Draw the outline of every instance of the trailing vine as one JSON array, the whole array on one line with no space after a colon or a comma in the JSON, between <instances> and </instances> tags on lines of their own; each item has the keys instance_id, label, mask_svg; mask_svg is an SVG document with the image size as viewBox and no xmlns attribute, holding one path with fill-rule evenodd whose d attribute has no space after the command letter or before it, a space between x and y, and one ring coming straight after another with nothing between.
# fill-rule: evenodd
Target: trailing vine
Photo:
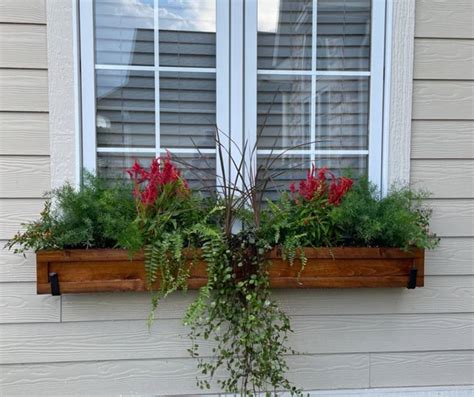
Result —
<instances>
[{"instance_id":1,"label":"trailing vine","mask_svg":"<svg viewBox=\"0 0 474 397\"><path fill-rule=\"evenodd\" d=\"M292 332L288 316L282 311L271 297L267 269L268 264L264 256L267 247L258 237L253 230L244 230L228 238L220 234L200 229L203 242L203 257L206 261L209 279L208 284L201 289L198 299L190 307L185 318L185 324L190 327L189 335L192 342L190 350L191 356L199 358L198 366L202 375L197 384L203 389L211 388L209 379L215 377L219 369L225 369L226 378L217 379L217 383L226 392L249 396L253 396L260 392L265 392L270 395L269 390L287 390L293 395L300 395L301 391L288 381L285 374L288 368L285 356L295 352L287 346L288 335ZM214 342L211 357L200 357L200 340Z\"/></svg>"},{"instance_id":2,"label":"trailing vine","mask_svg":"<svg viewBox=\"0 0 474 397\"><path fill-rule=\"evenodd\" d=\"M6 245L21 254L26 250L102 247L119 247L128 249L131 254L143 248L148 288L152 295L152 309L147 323L151 325L159 301L178 289L185 290L193 262L205 261L207 268L208 281L188 309L183 322L189 327L190 354L197 359L199 372L198 385L203 389L209 389L214 379L223 391L249 397L264 392L268 396L284 390L295 397L303 393L288 380L286 356L295 353L288 344L292 330L289 318L271 297L268 269L271 264L266 258L269 250L276 248L290 264L299 259L302 273L307 262L303 247L330 247L339 245L434 248L439 240L428 229L430 213L421 203L425 196L406 189L394 190L383 198L365 178L355 186L350 178L337 177L325 168L309 170L305 179L294 185L276 201L262 202L268 184L280 175L279 171L272 173L274 163L281 155L270 156L266 163L256 170L247 169L243 161L256 154L255 148L248 152L245 147L240 152L240 160L231 157L229 165L222 162L228 149L221 143L218 132L216 139L221 178L213 189L218 195L207 199L192 192L169 156L152 160L150 168L144 168L137 162L128 171L133 185L119 184L111 187L98 178L88 175L82 190L76 191L70 184L52 192L53 200L48 200L39 220L26 225L24 231L17 234ZM190 172L194 165L181 162ZM203 343L211 347L210 351L201 348ZM189 248L194 254L189 258Z\"/></svg>"}]
</instances>

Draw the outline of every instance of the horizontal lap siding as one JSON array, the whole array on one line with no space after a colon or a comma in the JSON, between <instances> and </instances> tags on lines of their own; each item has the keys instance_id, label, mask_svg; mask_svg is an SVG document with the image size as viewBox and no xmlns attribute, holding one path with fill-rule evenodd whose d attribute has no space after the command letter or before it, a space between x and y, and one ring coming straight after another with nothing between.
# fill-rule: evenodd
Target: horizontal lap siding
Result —
<instances>
[{"instance_id":1,"label":"horizontal lap siding","mask_svg":"<svg viewBox=\"0 0 474 397\"><path fill-rule=\"evenodd\" d=\"M426 254L426 274L426 284L429 289L430 279L448 282L452 291L459 301L466 303L465 314L472 320L474 316L474 304L465 293L470 294L474 285L474 3L470 0L416 0L415 50L411 164L411 182L414 187L431 191L431 197L427 202L433 209L432 229L441 237L440 247ZM461 385L474 383L474 355L472 346L465 350L436 349L444 351L422 352L396 352L371 354L371 387L392 387L438 385ZM456 310L454 306L448 307L446 313L441 305L437 308L441 321L448 321ZM433 286L433 303L443 287Z\"/></svg>"},{"instance_id":2,"label":"horizontal lap siding","mask_svg":"<svg viewBox=\"0 0 474 397\"><path fill-rule=\"evenodd\" d=\"M433 228L442 238L440 247L426 255L426 279L424 289L280 290L273 295L292 316L295 332L290 339L293 346L304 355L290 357L290 378L308 390L319 389L461 385L473 383L474 232L473 177L473 95L472 18L469 14L470 0L417 0L411 178L415 186L429 189L434 193L428 202L434 211ZM189 343L180 319L196 292L174 295L159 307L155 324L149 334L145 322L149 307L149 295L137 293L72 295L57 297L35 295L35 257L30 252L26 258L1 250L0 255L0 388L5 395L63 396L73 392L80 395L159 394L190 394L199 392L195 385L196 362L187 356ZM49 158L45 12L43 0L5 0L0 2L0 131L0 242L1 246L26 221L36 217L43 206L42 191L49 188Z\"/></svg>"}]
</instances>

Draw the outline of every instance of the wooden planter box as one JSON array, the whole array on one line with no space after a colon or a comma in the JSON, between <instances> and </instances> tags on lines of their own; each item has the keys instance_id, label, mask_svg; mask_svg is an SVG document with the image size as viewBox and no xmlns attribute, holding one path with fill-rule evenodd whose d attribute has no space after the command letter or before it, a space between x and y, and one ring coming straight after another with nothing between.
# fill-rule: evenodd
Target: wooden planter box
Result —
<instances>
[{"instance_id":1,"label":"wooden planter box","mask_svg":"<svg viewBox=\"0 0 474 397\"><path fill-rule=\"evenodd\" d=\"M349 288L372 287L405 287L409 288L422 287L424 280L424 250L417 249L407 252L392 248L345 248L306 248L305 252L308 262L303 272L298 276L301 266L297 259L292 267L287 261L282 259L278 249L267 254L271 262L269 269L270 283L273 288ZM129 291L147 291L143 254L137 254L131 260L127 251L116 249L77 249L79 250L41 251L37 253L37 293L58 295L64 293L108 292ZM193 264L188 284L190 289L197 289L207 283L206 265L203 261Z\"/></svg>"}]
</instances>

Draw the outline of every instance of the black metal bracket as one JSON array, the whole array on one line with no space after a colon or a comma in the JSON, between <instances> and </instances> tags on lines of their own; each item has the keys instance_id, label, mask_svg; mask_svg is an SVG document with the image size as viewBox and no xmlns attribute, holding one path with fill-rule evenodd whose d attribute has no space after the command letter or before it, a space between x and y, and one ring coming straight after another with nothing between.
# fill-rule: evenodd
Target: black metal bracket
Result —
<instances>
[{"instance_id":1,"label":"black metal bracket","mask_svg":"<svg viewBox=\"0 0 474 397\"><path fill-rule=\"evenodd\" d=\"M417 268L413 268L409 270L409 275L407 288L410 289L414 289L416 288L417 276Z\"/></svg>"},{"instance_id":2,"label":"black metal bracket","mask_svg":"<svg viewBox=\"0 0 474 397\"><path fill-rule=\"evenodd\" d=\"M53 272L49 273L49 281L51 285L51 295L56 296L62 295L61 294L59 284L59 279L57 273Z\"/></svg>"}]
</instances>

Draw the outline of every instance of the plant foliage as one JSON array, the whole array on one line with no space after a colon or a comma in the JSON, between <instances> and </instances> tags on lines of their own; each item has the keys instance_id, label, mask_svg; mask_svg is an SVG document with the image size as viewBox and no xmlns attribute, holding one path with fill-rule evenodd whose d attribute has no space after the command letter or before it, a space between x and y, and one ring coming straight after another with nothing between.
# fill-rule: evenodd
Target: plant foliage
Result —
<instances>
[{"instance_id":1,"label":"plant foliage","mask_svg":"<svg viewBox=\"0 0 474 397\"><path fill-rule=\"evenodd\" d=\"M326 169L310 168L305 179L294 184L275 201L263 200L268 184L280 176L280 171L271 171L275 162L286 153L272 155L254 170L256 148L238 147L229 136L224 137L235 147L230 150L221 143L219 130L216 136L220 173L211 195L205 199L198 193L193 193L169 155L153 160L147 169L137 162L128 171L132 183L110 183L87 174L79 191L68 185L51 192L39 220L28 224L6 244L16 251L73 248L125 247L132 253L143 248L148 286L152 293L152 308L150 322L160 299L179 289L186 289L191 267L196 260L204 260L207 265L208 283L201 289L197 298L187 311L184 321L188 327L191 341L190 354L197 359L201 374L197 384L204 389L210 388L212 379L216 379L223 391L249 396L262 392L271 395L283 390L293 395L302 394L286 377L287 365L285 357L295 352L288 346L288 338L292 330L289 318L272 298L269 286L267 251L279 246L291 264L298 255L303 269L306 263L301 247L340 246L398 247L406 249L412 247L433 248L439 240L427 230L431 212L422 205L426 195L406 189L394 189L384 197L364 178L355 183L349 178L336 176ZM200 345L204 340L213 347L211 357L202 357ZM191 173L197 171L193 165L177 159ZM225 156L230 159L228 164L222 163ZM238 159L230 154L239 151Z\"/></svg>"},{"instance_id":2,"label":"plant foliage","mask_svg":"<svg viewBox=\"0 0 474 397\"><path fill-rule=\"evenodd\" d=\"M133 202L131 185L122 181L110 182L85 173L81 189L75 189L71 184L67 184L46 194L46 202L38 220L27 224L22 225L23 230L15 235L6 246L10 248L15 247L15 253L21 253L28 250L36 251L45 249L125 247L135 234L130 232L130 225L135 216L135 208Z\"/></svg>"}]
</instances>

